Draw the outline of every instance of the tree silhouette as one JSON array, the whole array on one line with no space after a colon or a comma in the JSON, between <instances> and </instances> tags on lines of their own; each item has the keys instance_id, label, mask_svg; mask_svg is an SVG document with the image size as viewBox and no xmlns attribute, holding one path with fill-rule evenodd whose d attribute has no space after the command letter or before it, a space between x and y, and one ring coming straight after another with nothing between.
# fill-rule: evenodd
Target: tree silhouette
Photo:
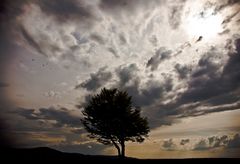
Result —
<instances>
[{"instance_id":1,"label":"tree silhouette","mask_svg":"<svg viewBox=\"0 0 240 164\"><path fill-rule=\"evenodd\" d=\"M102 88L101 93L93 96L89 101L82 112L84 116L82 122L86 130L90 133L89 137L97 139L97 141L106 145L113 144L116 148L118 152L119 157L125 157L125 141L139 142L143 142L149 131L148 123L146 118L140 116L140 108L132 107L132 100L131 96L129 96L127 92L120 91L117 89L110 89Z\"/></svg>"}]
</instances>

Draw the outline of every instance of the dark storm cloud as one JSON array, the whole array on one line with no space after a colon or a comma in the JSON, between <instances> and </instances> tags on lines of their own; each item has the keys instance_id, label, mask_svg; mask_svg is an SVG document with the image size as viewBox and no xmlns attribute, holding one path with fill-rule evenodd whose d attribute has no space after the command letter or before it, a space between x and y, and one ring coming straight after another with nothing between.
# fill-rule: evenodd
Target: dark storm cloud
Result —
<instances>
[{"instance_id":1,"label":"dark storm cloud","mask_svg":"<svg viewBox=\"0 0 240 164\"><path fill-rule=\"evenodd\" d=\"M175 150L176 148L176 144L172 141L174 140L170 139L168 140L163 142L162 147L167 150L172 151L170 150Z\"/></svg>"},{"instance_id":2,"label":"dark storm cloud","mask_svg":"<svg viewBox=\"0 0 240 164\"><path fill-rule=\"evenodd\" d=\"M40 108L39 111L32 109L19 108L16 112L15 110L15 112L27 119L32 120L53 120L57 122L52 124L55 126L58 127L62 127L66 125L66 126L73 127L81 126L81 124L80 117L75 116L70 114L69 110L65 108L61 108L57 109L53 107L49 107L51 108Z\"/></svg>"},{"instance_id":3,"label":"dark storm cloud","mask_svg":"<svg viewBox=\"0 0 240 164\"><path fill-rule=\"evenodd\" d=\"M229 24L227 23L231 22L234 17L237 16L240 11L238 11L230 15L226 16L227 17L223 20L222 25Z\"/></svg>"},{"instance_id":4,"label":"dark storm cloud","mask_svg":"<svg viewBox=\"0 0 240 164\"><path fill-rule=\"evenodd\" d=\"M162 96L162 94L172 89L172 79L170 78L166 78L164 82L160 83L156 81L149 80L146 84L147 84L147 88L142 88L140 87L141 79L138 74L139 69L136 64L132 64L125 66L121 66L116 69L116 72L118 76L119 80L118 84L115 86L123 90L126 90L133 99L133 102L138 106L145 106L149 105L153 103Z\"/></svg>"},{"instance_id":5,"label":"dark storm cloud","mask_svg":"<svg viewBox=\"0 0 240 164\"><path fill-rule=\"evenodd\" d=\"M227 3L227 4L231 6L232 5L236 4L240 4L240 1L238 0L228 0Z\"/></svg>"},{"instance_id":6,"label":"dark storm cloud","mask_svg":"<svg viewBox=\"0 0 240 164\"><path fill-rule=\"evenodd\" d=\"M208 140L210 145L214 143L216 136L211 136L213 137L209 137Z\"/></svg>"},{"instance_id":7,"label":"dark storm cloud","mask_svg":"<svg viewBox=\"0 0 240 164\"><path fill-rule=\"evenodd\" d=\"M48 38L48 43L46 43L46 39L47 35L43 37L42 33L39 33L38 38L34 37L27 27L25 26L21 18L25 12L26 12L32 8L28 7L32 4L40 7L42 12L46 14L51 17L55 18L53 21L54 24L61 22L61 23L65 23L69 21L77 21L79 26L83 29L92 27L93 24L96 19L95 14L96 10L92 9L97 6L96 5L88 3L88 1L78 0L80 1L70 0L50 0L52 1L44 0L5 0L2 2L1 0L0 13L0 18L1 22L0 25L1 37L0 42L1 54L5 54L0 56L5 60L3 63L9 58L10 58L11 54L6 54L10 51L16 50L18 45L15 45L15 42L20 41L18 40L24 41L32 48L37 52L38 52L49 57L49 56L53 55L54 57L58 56L55 54L61 52L61 50L57 44L49 42L49 38ZM85 38L77 38L75 34L74 37L80 45L81 44L87 42ZM59 37L64 40L68 39L70 38L63 38L66 36L64 35ZM66 56L65 53L73 53L71 52L66 52L58 57ZM67 55L69 60L74 55ZM26 48L22 46L21 49Z\"/></svg>"},{"instance_id":8,"label":"dark storm cloud","mask_svg":"<svg viewBox=\"0 0 240 164\"><path fill-rule=\"evenodd\" d=\"M103 9L101 10L111 10L113 11L117 9L124 9L132 11L136 9L134 8L140 7L138 6L143 6L148 7L146 6L158 3L162 3L161 2L160 0L152 0L151 2L147 2L144 0L101 0L100 7L101 8Z\"/></svg>"},{"instance_id":9,"label":"dark storm cloud","mask_svg":"<svg viewBox=\"0 0 240 164\"><path fill-rule=\"evenodd\" d=\"M226 43L224 47L226 49L230 52L233 52L234 51L233 40L232 39L228 39L227 38Z\"/></svg>"},{"instance_id":10,"label":"dark storm cloud","mask_svg":"<svg viewBox=\"0 0 240 164\"><path fill-rule=\"evenodd\" d=\"M223 94L230 93L240 87L239 81L240 79L240 71L239 73L240 65L240 51L239 46L240 40L239 38L236 42L237 53L231 55L227 63L224 67L222 74L218 74L219 67L213 63L214 58L210 58L205 56L199 61L199 65L200 69L193 73L191 77L191 81L189 83L188 89L181 97L181 101L189 102L193 102L206 100L211 98L212 99ZM211 103L211 100L209 100L209 103Z\"/></svg>"},{"instance_id":11,"label":"dark storm cloud","mask_svg":"<svg viewBox=\"0 0 240 164\"><path fill-rule=\"evenodd\" d=\"M150 81L146 84L148 84L148 87L145 89L140 90L141 92L141 93L138 97L139 100L137 101L141 104L139 105L150 105L155 102L155 101L160 99L163 95L164 93L170 91L172 88L172 79L168 78L170 79L165 79L167 80L163 83L153 82Z\"/></svg>"},{"instance_id":12,"label":"dark storm cloud","mask_svg":"<svg viewBox=\"0 0 240 164\"><path fill-rule=\"evenodd\" d=\"M86 132L84 128L79 128L77 129L72 129L71 132L77 134L82 134Z\"/></svg>"},{"instance_id":13,"label":"dark storm cloud","mask_svg":"<svg viewBox=\"0 0 240 164\"><path fill-rule=\"evenodd\" d=\"M210 144L210 141L209 143L211 146L212 144L213 149L215 147L219 147L228 143L231 139L229 140L227 135L224 135L220 137L215 137L215 142L213 142Z\"/></svg>"},{"instance_id":14,"label":"dark storm cloud","mask_svg":"<svg viewBox=\"0 0 240 164\"><path fill-rule=\"evenodd\" d=\"M194 70L189 76L188 88L185 92L178 94L178 98L176 100L166 104L160 104L153 107L145 111L144 111L147 116L153 120L150 120L150 124L152 128L161 126L162 125L170 125L175 122L176 122L178 118L187 117L194 117L208 114L213 113L234 110L238 110L240 107L239 99L240 77L240 39L236 39L235 46L236 52L229 54L224 54L230 56L224 67L222 71L220 71L222 65L217 64L218 57L224 55L214 49L211 50L202 57L199 61L198 66ZM161 121L166 120L168 121Z\"/></svg>"},{"instance_id":15,"label":"dark storm cloud","mask_svg":"<svg viewBox=\"0 0 240 164\"><path fill-rule=\"evenodd\" d=\"M180 79L185 79L191 72L191 68L188 67L183 65L177 64L175 65L175 69L178 74Z\"/></svg>"},{"instance_id":16,"label":"dark storm cloud","mask_svg":"<svg viewBox=\"0 0 240 164\"><path fill-rule=\"evenodd\" d=\"M146 11L153 11L156 7L160 6L165 3L165 1L159 0L153 0L149 1L143 0L101 0L99 4L99 7L101 11L111 14L108 16L111 16L117 20L120 20L118 19L124 15L121 14L126 13L132 15L136 14L138 12L142 12L142 9Z\"/></svg>"},{"instance_id":17,"label":"dark storm cloud","mask_svg":"<svg viewBox=\"0 0 240 164\"><path fill-rule=\"evenodd\" d=\"M239 56L240 54L240 38L239 38L235 40L235 44L236 50Z\"/></svg>"},{"instance_id":18,"label":"dark storm cloud","mask_svg":"<svg viewBox=\"0 0 240 164\"><path fill-rule=\"evenodd\" d=\"M41 137L42 135L40 134L46 135L51 137L52 135L56 134L56 138L58 136L63 136L62 126L66 127L67 126L71 128L70 125L63 125L60 127L59 123L55 120L52 119L51 121L46 119L45 120L43 116L39 116L41 115L38 110L32 109L23 108L19 108L8 105L4 107L8 110L3 113L1 113L1 116L4 116L2 120L6 123L6 127L4 127L5 132L13 145L16 146L45 146L51 144L51 141L46 141L40 140L38 136L36 139L36 135ZM66 115L68 118L69 119L68 115ZM1 111L3 111L2 108Z\"/></svg>"},{"instance_id":19,"label":"dark storm cloud","mask_svg":"<svg viewBox=\"0 0 240 164\"><path fill-rule=\"evenodd\" d=\"M195 145L193 150L207 150L220 147L224 147L225 149L225 150L229 148L240 148L240 137L238 133L232 137L226 136L228 135L218 136L212 136L206 139L202 139Z\"/></svg>"},{"instance_id":20,"label":"dark storm cloud","mask_svg":"<svg viewBox=\"0 0 240 164\"><path fill-rule=\"evenodd\" d=\"M226 135L222 135L224 136L214 136L210 137L205 141L208 142L208 146L209 150L211 148L215 148L219 147L224 146L226 147L231 139Z\"/></svg>"},{"instance_id":21,"label":"dark storm cloud","mask_svg":"<svg viewBox=\"0 0 240 164\"><path fill-rule=\"evenodd\" d=\"M175 102L156 106L151 109L145 110L144 113L151 120L149 120L151 128L155 128L164 125L171 125L179 121L178 119L180 118L189 117L195 117L205 115L212 113L235 110L239 110L240 106L240 103L235 103L228 105L214 106L212 107L211 105L205 106L205 102L200 102L194 103L190 102L182 103L180 100L179 102ZM226 101L229 103L229 101L232 101L232 97L231 99ZM234 100L238 102L239 99ZM219 102L222 104L225 102ZM160 110L156 110L156 108L158 109Z\"/></svg>"},{"instance_id":22,"label":"dark storm cloud","mask_svg":"<svg viewBox=\"0 0 240 164\"><path fill-rule=\"evenodd\" d=\"M172 53L172 51L170 50L168 50L164 47L162 47L158 49L155 53L155 55L150 58L147 63L147 67L150 67L152 71L156 70L161 62L165 60L170 58Z\"/></svg>"},{"instance_id":23,"label":"dark storm cloud","mask_svg":"<svg viewBox=\"0 0 240 164\"><path fill-rule=\"evenodd\" d=\"M209 148L209 147L205 139L203 139L199 141L195 146L193 150L201 150L199 151L204 150L210 149Z\"/></svg>"},{"instance_id":24,"label":"dark storm cloud","mask_svg":"<svg viewBox=\"0 0 240 164\"><path fill-rule=\"evenodd\" d=\"M183 108L178 110L178 117L195 117L205 115L212 113L227 111L235 110L239 110L240 106L240 103L233 104L229 105L223 105L222 103L224 102L221 102L221 104L223 106L209 107L211 106L206 107L209 109L205 109L205 108L202 110L195 109L191 109L191 107L186 107L185 109ZM195 106L197 107L195 108L200 107L201 109L201 105L203 105L204 104L199 104Z\"/></svg>"},{"instance_id":25,"label":"dark storm cloud","mask_svg":"<svg viewBox=\"0 0 240 164\"><path fill-rule=\"evenodd\" d=\"M39 110L40 112L39 117L43 119L50 120L55 120L57 121L56 126L61 126L59 127L66 125L73 127L77 126L81 126L81 122L79 117L75 116L70 114L68 109L64 108L56 109L52 107L50 108L40 108Z\"/></svg>"},{"instance_id":26,"label":"dark storm cloud","mask_svg":"<svg viewBox=\"0 0 240 164\"><path fill-rule=\"evenodd\" d=\"M215 12L215 14L228 7L230 7L236 4L240 4L240 1L238 0L230 0L226 1L226 3L212 4L210 5L215 6L214 12L215 10L214 14Z\"/></svg>"},{"instance_id":27,"label":"dark storm cloud","mask_svg":"<svg viewBox=\"0 0 240 164\"><path fill-rule=\"evenodd\" d=\"M83 20L91 18L93 18L93 12L91 12L91 9L85 3L84 5L84 1L68 0L50 0L52 1L46 0L38 0L37 3L41 8L44 12L55 17L56 19L57 20L61 22L63 21L76 20Z\"/></svg>"},{"instance_id":28,"label":"dark storm cloud","mask_svg":"<svg viewBox=\"0 0 240 164\"><path fill-rule=\"evenodd\" d=\"M185 150L186 148L186 144L192 145L194 146L190 148L190 150L197 151L206 151L217 148L222 148L223 151L225 151L230 148L240 148L240 135L237 133L232 136L232 137L227 135L217 136L213 136L206 138L202 138L196 142L193 141L195 140L185 139L181 139L179 144L174 140L173 139L165 140L162 145L162 147L166 150Z\"/></svg>"},{"instance_id":29,"label":"dark storm cloud","mask_svg":"<svg viewBox=\"0 0 240 164\"><path fill-rule=\"evenodd\" d=\"M18 108L17 111L17 113L21 116L22 116L27 119L34 120L38 119L38 117L34 114L35 110L33 109Z\"/></svg>"},{"instance_id":30,"label":"dark storm cloud","mask_svg":"<svg viewBox=\"0 0 240 164\"><path fill-rule=\"evenodd\" d=\"M10 1L6 3L7 8L4 16L8 14L11 19L4 18L8 23L3 24L7 33L13 34L5 36L9 39L11 38L11 42L19 41L19 39L21 43L23 41L29 45L27 48L31 48L40 53L50 58L51 57L56 58L60 61L76 62L75 56L72 55L78 46L71 46L71 48L67 50L58 45L61 41L65 42L72 41L75 39L78 44L83 44L89 41L83 36L76 32L70 33L74 38L66 34L67 30L60 34L58 30L58 32L54 33L54 37L59 37L60 39L53 41L49 35L49 32L43 28L41 32L39 31L31 31L31 29L26 26L25 22L21 21L25 19L21 19L25 15L20 15L31 9L30 4L40 7L41 11L42 12L49 17L53 18L51 25L58 25L58 23L70 23L67 21L71 21L71 23L77 23L78 27L82 29L90 29L96 20L95 13L96 10L92 9L97 6L96 5L88 3L88 1L78 0L80 1L70 0L50 0L52 1L44 0L32 0L14 1L10 0ZM69 68L66 64L62 67ZM101 43L102 43L100 39L96 40ZM19 17L20 19L15 19ZM16 7L16 11L14 10ZM26 48L22 46L22 48ZM29 22L34 23L35 22Z\"/></svg>"},{"instance_id":31,"label":"dark storm cloud","mask_svg":"<svg viewBox=\"0 0 240 164\"><path fill-rule=\"evenodd\" d=\"M101 0L100 7L103 9L112 9L114 10L116 8L124 8L133 7L135 2L137 1L134 0Z\"/></svg>"},{"instance_id":32,"label":"dark storm cloud","mask_svg":"<svg viewBox=\"0 0 240 164\"><path fill-rule=\"evenodd\" d=\"M235 134L233 138L229 140L228 144L227 145L228 148L240 148L240 135L239 134Z\"/></svg>"},{"instance_id":33,"label":"dark storm cloud","mask_svg":"<svg viewBox=\"0 0 240 164\"><path fill-rule=\"evenodd\" d=\"M162 85L158 83L154 84L151 85L150 83L150 86L148 88L144 89L138 91L138 95L134 95L134 94L132 95L135 100L136 103L141 106L145 106L150 105L155 102L155 101L161 97L165 90L164 86L160 86Z\"/></svg>"},{"instance_id":34,"label":"dark storm cloud","mask_svg":"<svg viewBox=\"0 0 240 164\"><path fill-rule=\"evenodd\" d=\"M16 16L21 14L24 11L22 7L24 7L22 6L31 2L31 0L2 0L0 4L0 19L4 19L6 21L12 21Z\"/></svg>"},{"instance_id":35,"label":"dark storm cloud","mask_svg":"<svg viewBox=\"0 0 240 164\"><path fill-rule=\"evenodd\" d=\"M87 80L83 82L75 87L76 89L80 88L84 88L88 90L89 91L94 91L106 84L112 77L112 73L108 71L106 71L106 68L108 67L103 67L99 69L98 72L94 73L92 73L90 74L90 78Z\"/></svg>"},{"instance_id":36,"label":"dark storm cloud","mask_svg":"<svg viewBox=\"0 0 240 164\"><path fill-rule=\"evenodd\" d=\"M126 85L126 82L127 84L130 80L135 79L136 75L136 74L139 70L136 64L131 64L128 66L121 66L116 69L116 72L118 76L120 81L119 80L119 85L122 86Z\"/></svg>"},{"instance_id":37,"label":"dark storm cloud","mask_svg":"<svg viewBox=\"0 0 240 164\"><path fill-rule=\"evenodd\" d=\"M172 86L172 82L171 79L167 79L165 83L161 84L157 82L153 82L149 81L148 84L148 88L142 89L141 89L139 85L140 83L140 79L138 76L138 70L139 70L136 64L132 64L125 66L121 66L119 67L115 70L118 76L119 80L115 87L119 88L123 90L126 90L133 99L134 105L140 106L144 106L152 104L155 101L161 97L164 92L171 90ZM87 96L85 101L88 101L89 96ZM83 105L78 106L82 108ZM98 86L101 87L101 85Z\"/></svg>"},{"instance_id":38,"label":"dark storm cloud","mask_svg":"<svg viewBox=\"0 0 240 164\"><path fill-rule=\"evenodd\" d=\"M185 145L190 142L190 139L182 139L180 143L180 145Z\"/></svg>"},{"instance_id":39,"label":"dark storm cloud","mask_svg":"<svg viewBox=\"0 0 240 164\"><path fill-rule=\"evenodd\" d=\"M142 98L139 97L141 97L139 92L140 86L140 78L138 77L138 73L139 69L135 63L132 64L119 66L116 70L115 69L117 75L119 79L119 81L117 85L116 83L116 87L118 87L123 90L125 90L130 94L128 95L133 96L134 102L137 104L142 101L137 101Z\"/></svg>"}]
</instances>

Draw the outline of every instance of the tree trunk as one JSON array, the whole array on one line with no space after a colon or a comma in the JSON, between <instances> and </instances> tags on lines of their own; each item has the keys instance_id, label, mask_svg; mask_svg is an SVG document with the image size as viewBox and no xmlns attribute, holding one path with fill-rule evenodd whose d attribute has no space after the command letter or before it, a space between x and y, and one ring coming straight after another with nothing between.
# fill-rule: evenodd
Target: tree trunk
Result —
<instances>
[{"instance_id":1,"label":"tree trunk","mask_svg":"<svg viewBox=\"0 0 240 164\"><path fill-rule=\"evenodd\" d=\"M120 157L121 155L121 151L119 146L115 141L111 139L111 140L113 144L116 148L118 152L118 156Z\"/></svg>"},{"instance_id":2,"label":"tree trunk","mask_svg":"<svg viewBox=\"0 0 240 164\"><path fill-rule=\"evenodd\" d=\"M118 152L118 155L120 158L121 154L120 147L118 145L117 147L115 146L116 147Z\"/></svg>"},{"instance_id":3,"label":"tree trunk","mask_svg":"<svg viewBox=\"0 0 240 164\"><path fill-rule=\"evenodd\" d=\"M125 141L123 139L121 142L121 158L125 158Z\"/></svg>"}]
</instances>

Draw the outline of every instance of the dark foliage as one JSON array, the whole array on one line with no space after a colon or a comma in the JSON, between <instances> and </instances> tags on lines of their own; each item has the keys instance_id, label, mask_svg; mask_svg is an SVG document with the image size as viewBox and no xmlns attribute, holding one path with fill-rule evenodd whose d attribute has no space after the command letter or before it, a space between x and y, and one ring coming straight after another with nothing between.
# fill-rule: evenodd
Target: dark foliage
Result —
<instances>
[{"instance_id":1,"label":"dark foliage","mask_svg":"<svg viewBox=\"0 0 240 164\"><path fill-rule=\"evenodd\" d=\"M123 92L116 89L106 89L102 89L100 94L94 95L84 109L82 113L83 113L84 117L82 121L86 129L90 133L89 137L97 139L97 141L107 145L112 144L115 146L118 151L118 155L124 157L125 155L125 141L139 142L143 142L149 131L148 123L146 117L141 117L140 113L140 109L132 106L132 100L131 96L129 96L127 92Z\"/></svg>"}]
</instances>

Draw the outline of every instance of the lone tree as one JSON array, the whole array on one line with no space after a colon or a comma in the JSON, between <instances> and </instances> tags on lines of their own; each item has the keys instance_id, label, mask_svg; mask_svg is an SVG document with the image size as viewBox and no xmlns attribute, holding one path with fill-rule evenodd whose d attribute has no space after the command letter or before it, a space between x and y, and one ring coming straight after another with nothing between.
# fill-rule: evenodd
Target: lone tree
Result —
<instances>
[{"instance_id":1,"label":"lone tree","mask_svg":"<svg viewBox=\"0 0 240 164\"><path fill-rule=\"evenodd\" d=\"M108 145L113 144L116 148L118 152L118 157L125 157L125 141L139 142L143 142L149 131L148 123L146 118L140 116L140 109L132 106L132 99L127 92L120 91L116 89L109 89L103 88L100 94L97 94L92 97L82 112L84 116L82 122L86 130L90 133L89 137L97 139L98 142Z\"/></svg>"}]
</instances>

